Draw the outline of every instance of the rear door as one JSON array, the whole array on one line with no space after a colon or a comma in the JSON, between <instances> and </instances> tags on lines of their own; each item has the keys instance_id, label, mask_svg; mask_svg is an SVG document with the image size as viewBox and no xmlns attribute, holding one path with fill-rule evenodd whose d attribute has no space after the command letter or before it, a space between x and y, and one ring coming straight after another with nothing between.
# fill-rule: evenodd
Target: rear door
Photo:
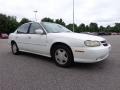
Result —
<instances>
[{"instance_id":1,"label":"rear door","mask_svg":"<svg viewBox=\"0 0 120 90\"><path fill-rule=\"evenodd\" d=\"M25 23L27 24L24 24L17 29L16 35L15 40L16 38L16 42L19 48L23 50L28 50L28 41L29 37L28 36L28 32L30 25L30 23Z\"/></svg>"}]
</instances>

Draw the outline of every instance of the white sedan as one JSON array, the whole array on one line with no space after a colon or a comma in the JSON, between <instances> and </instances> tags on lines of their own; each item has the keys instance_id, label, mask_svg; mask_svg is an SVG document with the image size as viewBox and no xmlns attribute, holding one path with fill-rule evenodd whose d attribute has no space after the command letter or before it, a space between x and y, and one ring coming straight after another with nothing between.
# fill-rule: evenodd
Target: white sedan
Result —
<instances>
[{"instance_id":1,"label":"white sedan","mask_svg":"<svg viewBox=\"0 0 120 90\"><path fill-rule=\"evenodd\" d=\"M31 22L23 24L19 27L18 28L15 32L10 34L9 37L9 43L11 47L12 51L12 53L16 55L19 54L20 51L27 52L28 52L45 56L50 57L54 60L57 65L64 67L69 66L75 62L90 63L98 62L106 59L109 55L109 53L111 46L104 38L96 36L84 34L76 33L72 32L66 28L58 24L45 22L38 23L36 22Z\"/></svg>"}]
</instances>

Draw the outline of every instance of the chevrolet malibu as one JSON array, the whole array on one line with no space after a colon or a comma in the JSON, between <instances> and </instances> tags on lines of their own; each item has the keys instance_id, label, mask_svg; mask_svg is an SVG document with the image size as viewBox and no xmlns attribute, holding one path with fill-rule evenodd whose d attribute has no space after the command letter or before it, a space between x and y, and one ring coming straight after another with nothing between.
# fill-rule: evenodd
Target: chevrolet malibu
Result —
<instances>
[{"instance_id":1,"label":"chevrolet malibu","mask_svg":"<svg viewBox=\"0 0 120 90\"><path fill-rule=\"evenodd\" d=\"M18 55L20 51L33 53L36 54L45 56L50 57L54 60L56 64L60 66L65 67L72 65L74 62L87 63L93 63L101 61L106 59L109 55L109 53L111 46L104 38L96 36L90 35L85 34L75 33L62 26L58 24L46 22L36 23L38 22L28 22L30 23L26 23L17 28L17 30L9 35L9 44L11 47L12 52L14 55Z\"/></svg>"}]
</instances>

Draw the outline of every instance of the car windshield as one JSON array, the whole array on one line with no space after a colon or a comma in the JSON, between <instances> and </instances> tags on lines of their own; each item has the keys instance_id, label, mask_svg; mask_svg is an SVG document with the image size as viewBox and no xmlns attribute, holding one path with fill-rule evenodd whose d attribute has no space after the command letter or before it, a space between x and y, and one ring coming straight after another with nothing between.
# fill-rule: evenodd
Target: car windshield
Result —
<instances>
[{"instance_id":1,"label":"car windshield","mask_svg":"<svg viewBox=\"0 0 120 90\"><path fill-rule=\"evenodd\" d=\"M69 32L73 32L71 31L70 30L66 28L61 25L53 23L43 22L42 23L43 27L45 28L48 33L56 33Z\"/></svg>"}]
</instances>

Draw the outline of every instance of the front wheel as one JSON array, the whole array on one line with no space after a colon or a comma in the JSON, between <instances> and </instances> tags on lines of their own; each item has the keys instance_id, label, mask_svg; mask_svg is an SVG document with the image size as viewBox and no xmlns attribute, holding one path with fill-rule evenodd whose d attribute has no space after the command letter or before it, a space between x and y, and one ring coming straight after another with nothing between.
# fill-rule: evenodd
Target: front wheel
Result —
<instances>
[{"instance_id":1,"label":"front wheel","mask_svg":"<svg viewBox=\"0 0 120 90\"><path fill-rule=\"evenodd\" d=\"M19 49L16 43L12 43L11 46L12 53L15 55L18 55L19 53Z\"/></svg>"},{"instance_id":2,"label":"front wheel","mask_svg":"<svg viewBox=\"0 0 120 90\"><path fill-rule=\"evenodd\" d=\"M72 53L70 49L69 47L68 49L68 47L64 45L65 46L61 45L58 45L54 47L53 51L52 56L55 61L55 62L58 66L65 67L71 66L73 63L74 62Z\"/></svg>"}]
</instances>

